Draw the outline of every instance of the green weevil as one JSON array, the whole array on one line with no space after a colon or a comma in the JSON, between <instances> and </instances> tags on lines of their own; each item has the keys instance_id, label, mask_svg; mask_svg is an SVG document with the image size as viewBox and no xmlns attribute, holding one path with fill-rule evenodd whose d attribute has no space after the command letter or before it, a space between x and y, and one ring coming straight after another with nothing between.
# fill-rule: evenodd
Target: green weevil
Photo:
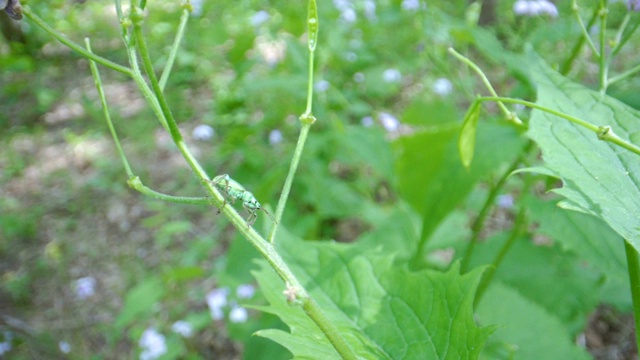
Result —
<instances>
[{"instance_id":1,"label":"green weevil","mask_svg":"<svg viewBox=\"0 0 640 360\"><path fill-rule=\"evenodd\" d=\"M264 211L271 220L275 223L277 222L268 211L261 206L261 205L251 192L247 191L243 186L234 180L227 174L225 174L216 176L213 180L208 181L221 191L225 199L223 207L228 203L234 204L236 200L241 200L244 208L246 209L249 214L248 218L246 220L248 227L251 227L257 218L257 211L260 210Z\"/></svg>"}]
</instances>

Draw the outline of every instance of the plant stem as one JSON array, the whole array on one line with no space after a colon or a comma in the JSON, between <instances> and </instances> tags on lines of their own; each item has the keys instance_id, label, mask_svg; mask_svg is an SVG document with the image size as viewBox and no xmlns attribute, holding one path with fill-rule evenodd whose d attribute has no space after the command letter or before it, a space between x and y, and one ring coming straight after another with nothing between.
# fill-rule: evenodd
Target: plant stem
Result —
<instances>
[{"instance_id":1,"label":"plant stem","mask_svg":"<svg viewBox=\"0 0 640 360\"><path fill-rule=\"evenodd\" d=\"M174 196L161 193L153 190L149 188L143 184L138 176L131 176L127 182L130 187L135 190L147 196L152 197L156 199L174 203L186 204L195 205L214 205L214 201L209 197L188 197Z\"/></svg>"},{"instance_id":2,"label":"plant stem","mask_svg":"<svg viewBox=\"0 0 640 360\"><path fill-rule=\"evenodd\" d=\"M597 49L590 36L587 28L585 27L579 12L579 7L577 4L576 0L572 0L572 10L580 27L583 37L584 41L586 41L588 45L594 54L598 57L600 56L600 52ZM600 13L600 9L596 8L594 12L593 17L588 24L590 29L597 18Z\"/></svg>"},{"instance_id":3,"label":"plant stem","mask_svg":"<svg viewBox=\"0 0 640 360\"><path fill-rule=\"evenodd\" d=\"M118 64L111 61L86 50L80 45L72 41L64 35L55 30L51 27L39 17L33 13L28 5L23 6L23 14L46 32L62 43L83 56L115 71L122 73L129 76L133 76L131 69Z\"/></svg>"},{"instance_id":4,"label":"plant stem","mask_svg":"<svg viewBox=\"0 0 640 360\"><path fill-rule=\"evenodd\" d=\"M482 70L474 63L469 59L460 54L453 48L449 48L448 51L449 52L476 72L490 93L494 97L498 97L497 93L493 88L490 82ZM523 125L522 121L518 118L516 114L508 110L502 102L497 101L498 106L504 114L508 121L509 121L520 127Z\"/></svg>"},{"instance_id":5,"label":"plant stem","mask_svg":"<svg viewBox=\"0 0 640 360\"><path fill-rule=\"evenodd\" d=\"M567 75L571 69L573 63L577 57L585 42L585 40L591 40L588 36L588 31L582 31L583 36L578 39L573 48L569 57L564 62L560 68L559 72L563 75ZM587 29L589 29L593 26L595 22L598 17L598 8L595 8L593 13L587 25ZM584 29L584 24L583 24L579 14L577 14L580 23L583 30ZM576 6L576 10L575 8L573 12L577 12L577 5L573 0L573 6ZM585 39L585 32L587 36ZM590 46L593 45L591 42Z\"/></svg>"},{"instance_id":6,"label":"plant stem","mask_svg":"<svg viewBox=\"0 0 640 360\"><path fill-rule=\"evenodd\" d=\"M476 297L474 301L476 307L481 302L482 297L492 281L495 274L508 252L516 241L522 234L526 228L527 223L526 218L526 211L524 206L521 206L519 210L512 230L507 240L503 245L490 266L486 271L476 292Z\"/></svg>"},{"instance_id":7,"label":"plant stem","mask_svg":"<svg viewBox=\"0 0 640 360\"><path fill-rule=\"evenodd\" d=\"M484 226L486 218L489 214L489 210L493 207L496 198L505 185L507 180L513 172L518 168L524 157L526 157L533 147L533 142L529 141L522 153L502 175L496 184L492 188L481 210L473 223L471 228L472 232L469 244L461 261L461 272L464 273L467 271L473 251L479 239L480 234Z\"/></svg>"},{"instance_id":8,"label":"plant stem","mask_svg":"<svg viewBox=\"0 0 640 360\"><path fill-rule=\"evenodd\" d=\"M607 4L607 0L601 0L600 3L601 4L599 13L601 21L600 25L599 40L600 45L599 60L599 86L601 94L606 94L607 84L608 69L606 45L606 36Z\"/></svg>"},{"instance_id":9,"label":"plant stem","mask_svg":"<svg viewBox=\"0 0 640 360\"><path fill-rule=\"evenodd\" d=\"M350 347L328 318L313 301L272 245L259 235L253 228L247 227L244 219L230 206L225 206L221 209L241 234L257 249L285 283L300 289L298 297L303 303L307 314L320 328L325 334L333 346L344 359L357 359ZM208 180L208 175L193 156L184 142L155 75L141 26L142 14L132 6L133 31L136 45L142 59L143 65L168 126L173 140L196 176L201 180L206 189L212 196L212 201L218 206L223 206L223 197ZM302 114L301 119L304 127L305 122L311 114Z\"/></svg>"},{"instance_id":10,"label":"plant stem","mask_svg":"<svg viewBox=\"0 0 640 360\"><path fill-rule=\"evenodd\" d=\"M541 106L535 103L530 102L518 99L499 97L480 97L475 100L478 101L499 101L509 103L515 103L525 105L525 106L543 111L567 120L594 132L600 140L608 141L634 153L640 155L640 147L622 139L613 133L613 132L609 126L598 126L577 118L552 109Z\"/></svg>"},{"instance_id":11,"label":"plant stem","mask_svg":"<svg viewBox=\"0 0 640 360\"><path fill-rule=\"evenodd\" d=\"M104 116L113 139L122 162L125 168L126 173L129 178L133 176L133 173L121 145L109 113L104 90L98 68L95 61L89 59L92 74L100 99ZM85 44L88 52L92 54L91 46L89 38L85 38Z\"/></svg>"},{"instance_id":12,"label":"plant stem","mask_svg":"<svg viewBox=\"0 0 640 360\"><path fill-rule=\"evenodd\" d=\"M188 0L186 0L182 5L183 8L179 26L168 58L164 69L159 82L160 88L164 91L168 78L170 74L182 39L183 39L187 23L189 19L190 11L191 6Z\"/></svg>"},{"instance_id":13,"label":"plant stem","mask_svg":"<svg viewBox=\"0 0 640 360\"><path fill-rule=\"evenodd\" d=\"M309 0L307 20L308 44L309 53L308 70L307 99L305 112L299 117L302 125L294 153L275 213L275 222L267 238L269 243L274 243L277 230L283 214L293 181L306 141L311 126L316 120L312 114L313 96L314 58L319 28L319 23L317 9L317 5L315 0Z\"/></svg>"},{"instance_id":14,"label":"plant stem","mask_svg":"<svg viewBox=\"0 0 640 360\"><path fill-rule=\"evenodd\" d=\"M640 262L637 250L627 241L625 239L625 249L627 260L631 293L632 297L634 317L636 332L636 344L640 349L640 331L637 330L640 329Z\"/></svg>"},{"instance_id":15,"label":"plant stem","mask_svg":"<svg viewBox=\"0 0 640 360\"><path fill-rule=\"evenodd\" d=\"M610 85L619 81L623 80L632 76L639 72L640 72L640 64L639 64L624 72L623 73L609 79L608 84L609 85Z\"/></svg>"},{"instance_id":16,"label":"plant stem","mask_svg":"<svg viewBox=\"0 0 640 360\"><path fill-rule=\"evenodd\" d=\"M288 172L275 213L275 222L272 227L267 239L268 243L274 243L278 227L278 225L281 221L284 210L290 191L292 184L306 141L311 125L312 124L303 124L299 136L291 163Z\"/></svg>"},{"instance_id":17,"label":"plant stem","mask_svg":"<svg viewBox=\"0 0 640 360\"><path fill-rule=\"evenodd\" d=\"M338 334L340 334L335 326L328 319L320 307L312 298L308 297L302 304L303 309L314 321L326 336L343 359L354 360L358 359L349 345L343 337Z\"/></svg>"}]
</instances>

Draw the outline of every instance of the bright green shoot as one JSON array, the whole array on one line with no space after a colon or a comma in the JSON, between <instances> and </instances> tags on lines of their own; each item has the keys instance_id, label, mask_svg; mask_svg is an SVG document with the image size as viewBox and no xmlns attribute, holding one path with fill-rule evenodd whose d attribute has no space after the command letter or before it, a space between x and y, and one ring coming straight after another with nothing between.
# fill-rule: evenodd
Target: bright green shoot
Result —
<instances>
[{"instance_id":1,"label":"bright green shoot","mask_svg":"<svg viewBox=\"0 0 640 360\"><path fill-rule=\"evenodd\" d=\"M253 194L245 189L241 184L230 178L229 174L217 175L213 180L209 181L220 190L225 197L225 201L223 207L228 203L234 204L236 200L241 200L244 208L246 209L249 214L248 218L246 220L248 227L251 227L257 218L257 211L262 209L275 224L277 222L268 211L262 207Z\"/></svg>"}]
</instances>

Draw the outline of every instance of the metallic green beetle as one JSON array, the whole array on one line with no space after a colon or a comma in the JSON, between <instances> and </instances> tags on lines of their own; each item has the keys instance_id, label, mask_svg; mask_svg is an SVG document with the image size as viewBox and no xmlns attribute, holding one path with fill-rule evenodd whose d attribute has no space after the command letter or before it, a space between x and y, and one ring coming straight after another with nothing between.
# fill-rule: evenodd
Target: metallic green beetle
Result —
<instances>
[{"instance_id":1,"label":"metallic green beetle","mask_svg":"<svg viewBox=\"0 0 640 360\"><path fill-rule=\"evenodd\" d=\"M257 211L260 210L264 211L271 220L276 223L275 219L271 215L266 209L264 209L251 192L247 191L243 186L234 180L227 174L217 176L212 180L209 181L220 190L225 197L225 201L223 207L228 203L234 204L236 200L241 200L244 207L250 215L246 220L248 227L251 227L257 218Z\"/></svg>"}]
</instances>

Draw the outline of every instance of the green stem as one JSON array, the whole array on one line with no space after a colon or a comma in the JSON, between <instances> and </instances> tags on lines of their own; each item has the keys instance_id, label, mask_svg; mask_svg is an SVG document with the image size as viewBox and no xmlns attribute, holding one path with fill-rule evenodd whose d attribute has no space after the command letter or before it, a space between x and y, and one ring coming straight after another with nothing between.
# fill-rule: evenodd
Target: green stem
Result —
<instances>
[{"instance_id":1,"label":"green stem","mask_svg":"<svg viewBox=\"0 0 640 360\"><path fill-rule=\"evenodd\" d=\"M100 99L104 116L118 152L128 177L133 176L133 173L121 145L114 126L109 113L104 90L98 68L95 61L89 59L92 74ZM85 38L86 47L88 52L92 52L89 38Z\"/></svg>"},{"instance_id":2,"label":"green stem","mask_svg":"<svg viewBox=\"0 0 640 360\"><path fill-rule=\"evenodd\" d=\"M280 224L293 181L306 141L311 125L312 124L303 124L300 133L291 163L278 203L275 214L275 220L267 239L269 243L274 243L275 238L279 224Z\"/></svg>"},{"instance_id":3,"label":"green stem","mask_svg":"<svg viewBox=\"0 0 640 360\"><path fill-rule=\"evenodd\" d=\"M567 75L571 69L573 63L579 54L584 44L586 39L590 40L586 31L582 31L583 35L578 40L575 44L573 48L569 57L564 62L560 68L559 72L563 75ZM593 13L588 23L587 28L588 29L592 27L598 17L598 8L595 8ZM577 5L574 0L572 5L576 6L573 12L577 12ZM581 23L582 21L578 13L579 22ZM581 24L582 28L584 29L584 24ZM586 32L587 37L583 36Z\"/></svg>"},{"instance_id":4,"label":"green stem","mask_svg":"<svg viewBox=\"0 0 640 360\"><path fill-rule=\"evenodd\" d=\"M601 5L599 14L601 19L599 37L600 48L599 57L599 86L601 94L606 94L607 84L608 69L606 45L606 27L607 13L606 0L601 0L600 3Z\"/></svg>"},{"instance_id":5,"label":"green stem","mask_svg":"<svg viewBox=\"0 0 640 360\"><path fill-rule=\"evenodd\" d=\"M503 188L511 174L518 168L524 157L526 157L533 147L533 142L529 141L522 153L502 175L496 184L492 188L481 210L471 226L472 234L464 255L461 261L461 270L463 274L467 271L473 251L479 239L480 234L484 227L486 218L490 214L489 210L494 206L495 200L500 192Z\"/></svg>"},{"instance_id":6,"label":"green stem","mask_svg":"<svg viewBox=\"0 0 640 360\"><path fill-rule=\"evenodd\" d=\"M625 30L631 18L630 13L631 12L627 12L614 38L613 42L613 46L612 50L611 57L613 57L621 50L621 46L625 44L621 44L621 40Z\"/></svg>"},{"instance_id":7,"label":"green stem","mask_svg":"<svg viewBox=\"0 0 640 360\"><path fill-rule=\"evenodd\" d=\"M33 13L28 5L23 6L23 14L35 24L60 42L83 56L115 71L122 73L129 76L133 76L131 69L128 68L113 62L107 59L88 51L80 45L72 41L64 35L55 30L51 27L39 17Z\"/></svg>"},{"instance_id":8,"label":"green stem","mask_svg":"<svg viewBox=\"0 0 640 360\"><path fill-rule=\"evenodd\" d=\"M634 75L639 72L640 72L640 64L639 64L624 72L623 73L609 79L608 84L609 85L628 78Z\"/></svg>"},{"instance_id":9,"label":"green stem","mask_svg":"<svg viewBox=\"0 0 640 360\"><path fill-rule=\"evenodd\" d=\"M475 100L478 101L491 101L521 104L531 108L537 109L551 114L567 120L594 132L598 137L598 139L610 142L634 153L640 155L640 147L634 144L627 142L616 135L609 126L598 126L577 118L552 109L541 106L535 103L530 102L518 99L499 97L480 97Z\"/></svg>"},{"instance_id":10,"label":"green stem","mask_svg":"<svg viewBox=\"0 0 640 360\"><path fill-rule=\"evenodd\" d=\"M183 8L180 23L166 64L162 74L159 82L160 88L164 91L167 81L172 69L181 42L184 37L187 21L188 23L190 12L191 6L189 0L186 0L182 5Z\"/></svg>"},{"instance_id":11,"label":"green stem","mask_svg":"<svg viewBox=\"0 0 640 360\"><path fill-rule=\"evenodd\" d=\"M492 86L490 82L482 70L474 63L469 59L465 57L452 48L449 48L448 51L449 52L476 72L481 79L485 86L493 97L498 97L497 93ZM522 126L523 124L521 120L517 116L514 112L509 111L503 103L499 101L496 102L508 121L512 122L518 126Z\"/></svg>"},{"instance_id":12,"label":"green stem","mask_svg":"<svg viewBox=\"0 0 640 360\"><path fill-rule=\"evenodd\" d=\"M521 206L519 210L512 230L507 240L503 245L490 266L486 271L476 292L475 305L479 304L483 295L491 283L496 272L509 251L517 239L523 234L527 224L526 217L525 207Z\"/></svg>"},{"instance_id":13,"label":"green stem","mask_svg":"<svg viewBox=\"0 0 640 360\"><path fill-rule=\"evenodd\" d=\"M588 28L585 27L581 17L579 13L579 7L577 4L576 0L572 0L572 10L580 27L583 37L584 41L586 41L588 45L594 54L599 58L600 54L595 45L591 39L590 34L589 36ZM597 18L600 13L600 9L597 7L594 13L594 20L589 22L589 29L591 27Z\"/></svg>"},{"instance_id":14,"label":"green stem","mask_svg":"<svg viewBox=\"0 0 640 360\"><path fill-rule=\"evenodd\" d=\"M302 125L294 153L275 213L275 222L267 238L270 243L274 243L277 232L288 198L293 181L306 141L311 126L316 120L312 113L313 98L314 58L318 35L319 25L316 0L309 0L307 20L308 44L309 53L307 95L306 107L305 112L299 117Z\"/></svg>"},{"instance_id":15,"label":"green stem","mask_svg":"<svg viewBox=\"0 0 640 360\"><path fill-rule=\"evenodd\" d=\"M635 329L640 329L640 262L637 250L627 241L625 239L625 249L626 253L629 276L630 285L632 297L633 309L635 325ZM636 331L636 344L640 349L640 331Z\"/></svg>"},{"instance_id":16,"label":"green stem","mask_svg":"<svg viewBox=\"0 0 640 360\"><path fill-rule=\"evenodd\" d=\"M186 204L195 205L214 205L214 201L209 197L188 197L174 196L161 193L153 190L149 188L143 184L138 176L131 176L127 182L130 187L135 190L143 194L156 199L174 203Z\"/></svg>"},{"instance_id":17,"label":"green stem","mask_svg":"<svg viewBox=\"0 0 640 360\"><path fill-rule=\"evenodd\" d=\"M320 310L318 306L314 306L310 297L270 242L261 237L254 229L246 226L246 222L235 210L232 206L225 206L221 209L241 234L259 251L284 282L290 286L300 289L298 297L307 307L306 311L308 315L322 330L341 356L346 359L356 359L355 355L340 333L335 328L325 314ZM212 197L212 201L218 206L222 206L224 202L223 197L211 183L204 170L193 156L184 142L155 75L140 23L142 19L142 15L132 7L132 16L134 37L146 72L163 114L166 119L173 140L196 176L201 179L203 185ZM308 117L300 118L304 122Z\"/></svg>"},{"instance_id":18,"label":"green stem","mask_svg":"<svg viewBox=\"0 0 640 360\"><path fill-rule=\"evenodd\" d=\"M304 311L312 318L317 318L318 321L314 320L317 325L328 338L336 350L343 359L354 360L358 359L354 352L346 341L340 334L337 328L328 319L318 304L310 297L303 301L302 306Z\"/></svg>"}]
</instances>

